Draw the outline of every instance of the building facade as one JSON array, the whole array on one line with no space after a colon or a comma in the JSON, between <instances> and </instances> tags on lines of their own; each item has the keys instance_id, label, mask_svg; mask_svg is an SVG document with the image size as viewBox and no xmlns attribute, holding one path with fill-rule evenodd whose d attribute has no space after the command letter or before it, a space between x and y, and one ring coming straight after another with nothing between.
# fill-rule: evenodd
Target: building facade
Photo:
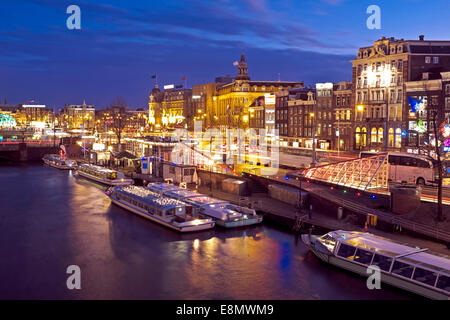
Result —
<instances>
[{"instance_id":1,"label":"building facade","mask_svg":"<svg viewBox=\"0 0 450 320\"><path fill-rule=\"evenodd\" d=\"M450 64L450 41L425 41L424 37L420 35L419 40L409 40L389 38L384 37L375 42L373 46L361 48L358 51L356 59L351 61L353 65L353 84L352 104L354 108L354 141L353 145L355 150L373 150L380 151L391 150L395 151L406 150L407 146L406 135L402 132L407 132L409 113L405 88L405 83L409 81L416 81L421 79L423 73L444 71ZM393 140L389 138L392 133Z\"/></svg>"},{"instance_id":2,"label":"building facade","mask_svg":"<svg viewBox=\"0 0 450 320\"><path fill-rule=\"evenodd\" d=\"M59 125L66 131L77 131L82 130L89 131L93 131L95 126L95 109L94 105L88 105L84 102L80 105L72 105L66 104L64 108L60 110L58 117L59 119Z\"/></svg>"},{"instance_id":3,"label":"building facade","mask_svg":"<svg viewBox=\"0 0 450 320\"><path fill-rule=\"evenodd\" d=\"M333 112L333 123L334 133L332 147L334 150L343 151L349 151L353 149L353 121L354 117L353 112L353 108L351 103L352 89L352 82L340 82L334 85L332 106Z\"/></svg>"}]
</instances>

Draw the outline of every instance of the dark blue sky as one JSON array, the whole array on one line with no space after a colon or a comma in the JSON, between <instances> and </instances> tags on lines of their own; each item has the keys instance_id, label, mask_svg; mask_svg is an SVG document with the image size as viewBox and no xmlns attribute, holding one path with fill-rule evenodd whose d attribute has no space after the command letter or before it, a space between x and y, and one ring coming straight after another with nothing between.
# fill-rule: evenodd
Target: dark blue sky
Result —
<instances>
[{"instance_id":1,"label":"dark blue sky","mask_svg":"<svg viewBox=\"0 0 450 320\"><path fill-rule=\"evenodd\" d=\"M0 100L8 99L8 103L20 103L32 98L51 107L60 107L67 103L75 104L83 101L103 107L120 95L133 107L147 106L149 92L153 86L151 75L157 73L159 84L182 83L181 79L185 74L188 85L214 81L215 76L237 73L233 64L242 52L246 53L250 76L255 80L276 80L280 72L281 80L300 81L310 84L317 82L351 80L351 65L349 61L355 55L357 48L368 45L382 36L417 40L419 34L424 34L427 39L450 39L449 11L450 0L285 0L281 1L261 0L127 1L123 0L103 1L1 0L0 8ZM76 3L81 9L81 30L67 30L66 25L66 7ZM382 30L368 30L366 8L374 3L381 7Z\"/></svg>"}]
</instances>

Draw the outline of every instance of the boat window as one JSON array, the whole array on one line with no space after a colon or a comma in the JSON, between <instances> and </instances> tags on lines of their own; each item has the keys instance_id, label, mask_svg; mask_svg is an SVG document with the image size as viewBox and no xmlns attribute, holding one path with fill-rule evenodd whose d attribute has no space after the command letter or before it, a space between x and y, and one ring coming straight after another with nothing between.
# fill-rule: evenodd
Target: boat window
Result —
<instances>
[{"instance_id":1,"label":"boat window","mask_svg":"<svg viewBox=\"0 0 450 320\"><path fill-rule=\"evenodd\" d=\"M355 252L355 248L351 246L344 244L341 243L341 244L338 251L338 256L343 257L347 259L353 259L354 254Z\"/></svg>"},{"instance_id":2,"label":"boat window","mask_svg":"<svg viewBox=\"0 0 450 320\"><path fill-rule=\"evenodd\" d=\"M399 275L400 275L407 278L411 278L414 268L414 267L410 265L399 261L395 261L393 266L392 273Z\"/></svg>"},{"instance_id":3,"label":"boat window","mask_svg":"<svg viewBox=\"0 0 450 320\"><path fill-rule=\"evenodd\" d=\"M377 254L375 254L372 264L373 265L378 266L381 270L385 271L389 271L392 263L392 258L388 258L388 257Z\"/></svg>"},{"instance_id":4,"label":"boat window","mask_svg":"<svg viewBox=\"0 0 450 320\"><path fill-rule=\"evenodd\" d=\"M441 274L438 279L436 287L444 290L448 292L450 292L450 277Z\"/></svg>"},{"instance_id":5,"label":"boat window","mask_svg":"<svg viewBox=\"0 0 450 320\"><path fill-rule=\"evenodd\" d=\"M332 252L333 251L336 244L336 240L331 236L328 234L325 235L318 239L328 250Z\"/></svg>"},{"instance_id":6,"label":"boat window","mask_svg":"<svg viewBox=\"0 0 450 320\"><path fill-rule=\"evenodd\" d=\"M363 250L359 248L358 248L355 255L354 260L355 261L356 261L363 264L370 264L370 263L372 259L373 253L369 251Z\"/></svg>"},{"instance_id":7,"label":"boat window","mask_svg":"<svg viewBox=\"0 0 450 320\"><path fill-rule=\"evenodd\" d=\"M436 281L437 273L424 269L420 268L417 267L414 272L413 279L420 282L424 283L433 287Z\"/></svg>"}]
</instances>

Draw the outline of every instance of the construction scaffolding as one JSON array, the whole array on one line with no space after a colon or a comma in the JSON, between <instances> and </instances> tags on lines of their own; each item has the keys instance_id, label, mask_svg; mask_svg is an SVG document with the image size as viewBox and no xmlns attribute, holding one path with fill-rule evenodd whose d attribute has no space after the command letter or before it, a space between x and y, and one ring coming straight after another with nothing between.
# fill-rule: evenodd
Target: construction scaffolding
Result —
<instances>
[{"instance_id":1,"label":"construction scaffolding","mask_svg":"<svg viewBox=\"0 0 450 320\"><path fill-rule=\"evenodd\" d=\"M303 173L305 178L358 189L363 190L387 189L388 187L389 165L387 153L379 153L379 154L372 156L351 160L326 165L307 169Z\"/></svg>"}]
</instances>

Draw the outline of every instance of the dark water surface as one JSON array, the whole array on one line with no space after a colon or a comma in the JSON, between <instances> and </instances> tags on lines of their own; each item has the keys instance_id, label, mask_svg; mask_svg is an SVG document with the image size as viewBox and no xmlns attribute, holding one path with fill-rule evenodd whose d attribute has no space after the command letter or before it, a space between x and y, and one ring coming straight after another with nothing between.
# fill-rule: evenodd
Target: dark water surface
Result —
<instances>
[{"instance_id":1,"label":"dark water surface","mask_svg":"<svg viewBox=\"0 0 450 320\"><path fill-rule=\"evenodd\" d=\"M7 165L0 166L0 298L87 299L411 299L406 293L389 288L371 291L366 288L365 279L321 263L291 234L267 225L235 230L216 229L199 233L182 235L153 223L111 204L102 190L89 183L75 179L71 173L36 164L19 166ZM66 284L66 268L70 265L78 265L81 269L81 290L68 290Z\"/></svg>"}]
</instances>

